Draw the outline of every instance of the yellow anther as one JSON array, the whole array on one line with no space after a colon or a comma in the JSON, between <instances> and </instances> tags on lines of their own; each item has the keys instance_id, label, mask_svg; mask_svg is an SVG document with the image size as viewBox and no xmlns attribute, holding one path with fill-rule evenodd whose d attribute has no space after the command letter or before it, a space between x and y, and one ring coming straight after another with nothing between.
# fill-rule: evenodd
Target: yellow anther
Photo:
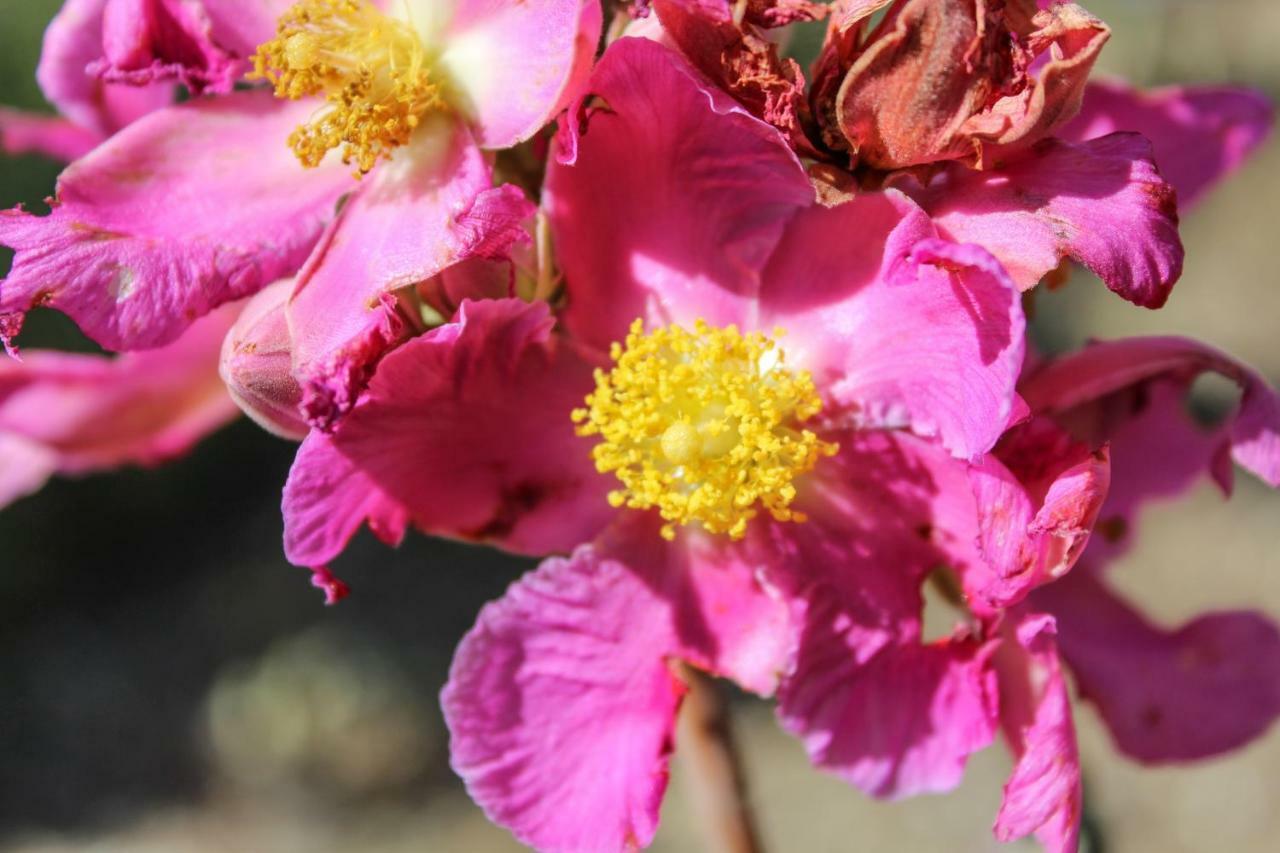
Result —
<instances>
[{"instance_id":1,"label":"yellow anther","mask_svg":"<svg viewBox=\"0 0 1280 853\"><path fill-rule=\"evenodd\" d=\"M580 435L601 437L592 451L598 471L614 473L623 486L609 495L611 505L639 509L657 508L665 522L661 535L673 539L677 526L697 522L708 531L740 539L761 507L780 521L804 521L803 515L789 508L797 494L792 480L813 468L820 457L833 455L838 447L799 425L821 412L821 401L808 372L787 370L774 340L760 333L741 334L736 327L714 328L699 319L692 332L675 325L645 333L642 321L633 322L625 343L612 346L613 370L596 372L596 387L573 417Z\"/></svg>"},{"instance_id":2,"label":"yellow anther","mask_svg":"<svg viewBox=\"0 0 1280 853\"><path fill-rule=\"evenodd\" d=\"M276 97L294 99L323 94L327 105L290 135L289 144L304 166L317 167L328 151L342 146L343 163L354 163L362 175L405 143L427 113L445 106L439 85L433 80L430 60L419 36L409 23L388 17L366 0L299 0L277 21L277 36L257 49L252 77L271 81Z\"/></svg>"}]
</instances>

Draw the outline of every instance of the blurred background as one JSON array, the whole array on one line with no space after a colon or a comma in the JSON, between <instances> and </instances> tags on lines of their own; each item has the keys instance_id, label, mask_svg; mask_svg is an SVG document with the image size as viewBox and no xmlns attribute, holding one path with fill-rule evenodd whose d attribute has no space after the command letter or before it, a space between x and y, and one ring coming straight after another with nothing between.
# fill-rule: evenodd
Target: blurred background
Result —
<instances>
[{"instance_id":1,"label":"blurred background","mask_svg":"<svg viewBox=\"0 0 1280 853\"><path fill-rule=\"evenodd\" d=\"M394 552L362 536L335 568L355 592L337 608L325 608L305 574L281 558L279 496L293 448L243 421L210 439L187 459L162 469L62 481L0 513L0 850L30 853L65 851L368 851L502 851L519 849L469 802L447 765L446 739L436 702L453 648L484 602L495 597L529 564L482 549L414 537ZM1084 274L1037 303L1036 336L1051 351L1077 346L1088 337L1177 331L1224 347L1280 383L1280 291L1275 256L1280 218L1280 143L1274 138L1247 168L1183 219L1188 266L1167 308L1153 313L1129 306ZM999 747L978 756L958 793L894 804L877 803L810 769L799 746L777 730L767 705L738 697L734 712L766 845L773 851L975 851L1004 849L989 835L1009 761ZM1093 848L1111 851L1273 851L1280 845L1280 732L1226 758L1178 768L1144 769L1115 756L1091 708L1078 710ZM1140 549L1112 576L1125 591L1168 625L1210 608L1255 606L1280 618L1280 498L1243 475L1230 505L1209 487L1150 515ZM1146 84L1186 81L1248 82L1280 97L1280 6L1270 0L1096 0L1085 4L1115 29L1102 68ZM56 0L0 0L0 102L26 108L45 108L33 80L42 30L58 7ZM57 167L35 158L0 158L0 207L37 203L52 190ZM700 849L678 754L657 851ZM34 318L26 345L88 348L69 323L45 312Z\"/></svg>"}]
</instances>

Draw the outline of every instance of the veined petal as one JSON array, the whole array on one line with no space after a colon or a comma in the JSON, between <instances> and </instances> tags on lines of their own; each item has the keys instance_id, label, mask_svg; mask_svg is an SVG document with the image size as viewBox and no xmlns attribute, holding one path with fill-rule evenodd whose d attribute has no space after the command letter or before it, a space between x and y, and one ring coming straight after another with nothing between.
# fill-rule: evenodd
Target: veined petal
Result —
<instances>
[{"instance_id":1,"label":"veined petal","mask_svg":"<svg viewBox=\"0 0 1280 853\"><path fill-rule=\"evenodd\" d=\"M1193 340L1171 337L1123 339L1091 345L1076 353L1050 361L1032 373L1022 386L1022 394L1034 411L1058 415L1093 406L1096 418L1106 418L1095 425L1103 430L1094 440L1108 439L1108 428L1116 426L1117 410L1094 406L1113 394L1136 390L1161 378L1179 385L1184 395L1197 375L1213 371L1233 381L1243 392L1237 412L1224 424L1221 442L1237 463L1273 487L1280 487L1280 397L1257 372L1213 348ZM1158 409L1138 400L1129 415L1150 411L1180 415L1176 408ZM1186 459L1185 452L1175 458Z\"/></svg>"},{"instance_id":2,"label":"veined petal","mask_svg":"<svg viewBox=\"0 0 1280 853\"><path fill-rule=\"evenodd\" d=\"M1274 106L1262 93L1239 87L1213 86L1168 87L1145 92L1134 89L1117 80L1092 82L1086 90L1081 113L1058 133L1066 141L1082 142L1118 131L1138 132L1151 141L1161 174L1177 190L1179 205L1184 210L1201 198L1209 189L1237 169L1268 136L1274 122Z\"/></svg>"},{"instance_id":3,"label":"veined petal","mask_svg":"<svg viewBox=\"0 0 1280 853\"><path fill-rule=\"evenodd\" d=\"M968 472L972 490L972 512L977 515L979 559L966 562L961 571L967 595L991 607L1006 608L1021 600L1034 588L1057 579L1069 571L1085 549L1104 502L1110 482L1110 455L1106 445L1096 450L1074 440L1045 417L1014 427L993 451Z\"/></svg>"},{"instance_id":4,"label":"veined petal","mask_svg":"<svg viewBox=\"0 0 1280 853\"><path fill-rule=\"evenodd\" d=\"M863 194L833 208L814 206L794 216L765 270L759 321L760 327L782 326L789 334L782 340L790 361L811 371L817 383L834 402L833 416L850 418L862 427L908 427L925 436L937 436L957 456L973 459L990 448L1004 430L1012 408L1014 386L1023 360L1024 320L1017 292L995 259L977 246L962 246L938 239L926 215L897 191Z\"/></svg>"},{"instance_id":5,"label":"veined petal","mask_svg":"<svg viewBox=\"0 0 1280 853\"><path fill-rule=\"evenodd\" d=\"M786 599L804 602L804 615L794 667L787 672L778 696L781 724L802 739L813 762L875 796L893 798L949 789L959 783L968 756L992 742L996 725L995 681L987 663L993 648L961 630L946 640L923 643L921 583L943 559L929 539L938 484L920 458L927 443L903 433L840 434L841 451L807 482L797 503L810 517L804 524L774 523L759 526L744 542L745 561L765 566L765 577Z\"/></svg>"},{"instance_id":6,"label":"veined petal","mask_svg":"<svg viewBox=\"0 0 1280 853\"><path fill-rule=\"evenodd\" d=\"M749 316L748 302L758 291L760 272L790 215L813 200L813 191L800 164L778 132L706 82L671 50L649 40L627 38L615 42L598 65L587 90L608 103L608 109L571 110L559 145L562 158L577 154L573 164L551 163L544 198L569 298L563 321L576 337L602 348L623 337L637 316L656 324L704 319L713 325L742 324Z\"/></svg>"},{"instance_id":7,"label":"veined petal","mask_svg":"<svg viewBox=\"0 0 1280 853\"><path fill-rule=\"evenodd\" d=\"M300 122L309 105L277 103L265 92L243 92L216 99L200 99L155 113L115 136L63 172L51 214L40 217L17 210L0 213L0 242L17 251L8 278L0 282L0 315L21 315L39 304L55 307L72 317L91 338L111 350L157 347L174 340L193 320L221 304L254 293L264 285L295 272L306 257L351 179L340 165L301 170L286 146L270 144Z\"/></svg>"},{"instance_id":8,"label":"veined petal","mask_svg":"<svg viewBox=\"0 0 1280 853\"><path fill-rule=\"evenodd\" d=\"M1135 304L1150 308L1160 308L1182 271L1183 251L1177 229L1178 221L1174 189L1158 174L1148 142L1137 134L1118 133L1076 145L1048 139L984 172L953 168L916 196L943 234L955 240L979 244L998 257L1021 290L1029 290L1065 258L1077 260L1098 275L1109 288Z\"/></svg>"},{"instance_id":9,"label":"veined petal","mask_svg":"<svg viewBox=\"0 0 1280 853\"><path fill-rule=\"evenodd\" d=\"M551 320L546 304L509 299L464 302L455 321L407 342L383 359L360 400L330 435L313 433L300 449L285 490L286 553L294 563L322 566L338 554L366 511L350 507L376 506L371 519L393 516L410 522L427 533L491 541L520 552L539 554L566 550L593 537L614 514L605 499L610 483L594 469L587 441L575 435L570 414L590 389L592 367L567 342L550 338ZM372 485L378 497L364 497Z\"/></svg>"},{"instance_id":10,"label":"veined petal","mask_svg":"<svg viewBox=\"0 0 1280 853\"><path fill-rule=\"evenodd\" d=\"M438 61L453 82L482 148L506 148L532 136L566 105L566 99L587 74L599 40L602 23L600 0L527 0L517 3L503 3L490 0L452 0L452 14L440 36L442 48Z\"/></svg>"},{"instance_id":11,"label":"veined petal","mask_svg":"<svg viewBox=\"0 0 1280 853\"><path fill-rule=\"evenodd\" d=\"M673 657L736 679L740 661L753 673L786 667L789 611L762 587L749 570L686 560L678 547L662 542L649 518L634 517L596 545L579 548L570 559L550 559L484 610L458 650L442 700L451 735L452 762L473 797L496 822L511 829L520 840L541 850L590 852L635 849L651 842L665 788L675 715L685 688L670 666Z\"/></svg>"},{"instance_id":12,"label":"veined petal","mask_svg":"<svg viewBox=\"0 0 1280 853\"><path fill-rule=\"evenodd\" d=\"M394 311L393 291L422 282L468 257L494 258L503 256L514 243L528 239L522 224L534 209L515 186L493 188L489 168L465 127L446 121L424 125L390 163L383 164L345 205L299 276L287 313L293 342L294 371L304 390L304 409L310 422L325 429L350 408L383 353L406 336L408 329Z\"/></svg>"},{"instance_id":13,"label":"veined petal","mask_svg":"<svg viewBox=\"0 0 1280 853\"><path fill-rule=\"evenodd\" d=\"M1004 843L1034 834L1048 853L1076 853L1082 808L1081 769L1071 707L1055 641L1056 627L1053 618L1038 614L1023 613L1005 625L1005 637L995 657L1000 679L1001 723L1017 761L1005 786L1003 801L994 826L996 837Z\"/></svg>"}]
</instances>

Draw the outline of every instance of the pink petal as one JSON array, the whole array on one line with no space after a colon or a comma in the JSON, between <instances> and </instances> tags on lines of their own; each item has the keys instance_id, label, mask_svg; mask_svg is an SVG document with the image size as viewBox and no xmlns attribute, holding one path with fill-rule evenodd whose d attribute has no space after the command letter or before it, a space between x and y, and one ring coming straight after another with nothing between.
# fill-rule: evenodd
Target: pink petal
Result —
<instances>
[{"instance_id":1,"label":"pink petal","mask_svg":"<svg viewBox=\"0 0 1280 853\"><path fill-rule=\"evenodd\" d=\"M949 789L959 782L968 755L990 743L996 724L995 683L986 663L992 649L960 633L949 639L924 645L921 636L921 582L942 560L928 539L936 483L918 460L925 443L904 434L840 435L841 455L824 463L802 494L808 522L760 524L744 544L743 563L766 566L766 576L786 598L806 602L805 620L794 667L786 674L780 694L779 715L784 727L801 737L812 760L874 796L895 797Z\"/></svg>"},{"instance_id":2,"label":"pink petal","mask_svg":"<svg viewBox=\"0 0 1280 853\"><path fill-rule=\"evenodd\" d=\"M1274 109L1269 99L1257 91L1235 87L1213 86L1171 87L1142 92L1117 81L1092 82L1087 88L1081 113L1058 134L1069 141L1085 141L1117 131L1139 132L1152 142L1160 172L1176 189L1182 209L1198 201L1207 190L1238 168L1267 137L1274 121Z\"/></svg>"},{"instance_id":3,"label":"pink petal","mask_svg":"<svg viewBox=\"0 0 1280 853\"><path fill-rule=\"evenodd\" d=\"M284 141L291 129L305 119L311 105L277 102L266 92L243 92L216 99L200 99L155 113L120 133L62 173L52 214L40 217L17 210L0 214L0 242L17 250L10 276L0 283L0 314L22 314L37 305L50 305L70 315L91 338L112 350L160 346L175 339L190 322L221 304L255 292L264 285L298 270L351 179L342 166L302 170Z\"/></svg>"},{"instance_id":4,"label":"pink petal","mask_svg":"<svg viewBox=\"0 0 1280 853\"><path fill-rule=\"evenodd\" d=\"M601 0L525 0L515 3L486 0L453 0L452 16L444 33L439 63L449 73L482 148L506 148L529 138L565 107L568 98L585 77L599 41L602 24Z\"/></svg>"},{"instance_id":5,"label":"pink petal","mask_svg":"<svg viewBox=\"0 0 1280 853\"><path fill-rule=\"evenodd\" d=\"M715 325L741 321L746 315L744 301L756 295L760 272L788 217L813 199L813 192L800 164L779 133L707 83L672 51L647 40L626 38L612 44L589 83L589 92L604 99L609 109L571 112L560 145L562 159L577 153L574 165L550 164L544 197L569 295L563 322L578 338L602 348L623 337L629 324L639 316L660 324L702 317Z\"/></svg>"},{"instance_id":6,"label":"pink petal","mask_svg":"<svg viewBox=\"0 0 1280 853\"><path fill-rule=\"evenodd\" d=\"M809 369L838 406L838 416L850 416L861 427L909 427L923 436L937 435L954 454L969 459L989 450L1003 431L1012 409L1013 390L1023 359L1024 320L1018 294L996 260L976 246L960 246L937 239L928 218L908 199L894 191L864 194L833 208L814 206L793 218L766 269L759 325L767 329L777 324L789 332L783 342L790 362Z\"/></svg>"},{"instance_id":7,"label":"pink petal","mask_svg":"<svg viewBox=\"0 0 1280 853\"><path fill-rule=\"evenodd\" d=\"M104 11L109 0L67 0L46 31L36 79L46 98L72 123L103 138L153 111L173 102L173 87L169 85L138 87L109 85L87 72L88 66L102 57Z\"/></svg>"},{"instance_id":8,"label":"pink petal","mask_svg":"<svg viewBox=\"0 0 1280 853\"><path fill-rule=\"evenodd\" d=\"M23 497L39 491L51 476L57 472L58 463L57 454L39 444L14 435L0 433L0 510Z\"/></svg>"},{"instance_id":9,"label":"pink petal","mask_svg":"<svg viewBox=\"0 0 1280 853\"><path fill-rule=\"evenodd\" d=\"M295 373L304 387L304 409L310 422L325 428L350 407L382 354L407 334L406 321L395 312L392 291L426 280L468 257L496 258L504 255L515 242L528 239L522 224L533 208L514 185L493 188L488 165L464 128L452 125L423 127L395 160L378 170L344 207L300 276L287 312L293 336Z\"/></svg>"},{"instance_id":10,"label":"pink petal","mask_svg":"<svg viewBox=\"0 0 1280 853\"><path fill-rule=\"evenodd\" d=\"M1163 376L1189 386L1195 375L1213 371L1235 382L1243 392L1238 410L1226 425L1227 439L1235 461L1273 487L1280 487L1280 398L1258 373L1211 347L1185 338L1157 337L1126 339L1092 345L1074 354L1047 363L1024 383L1022 394L1034 410L1046 413L1065 412Z\"/></svg>"},{"instance_id":11,"label":"pink petal","mask_svg":"<svg viewBox=\"0 0 1280 853\"><path fill-rule=\"evenodd\" d=\"M1160 308L1182 271L1183 250L1177 231L1177 215L1174 192L1155 169L1149 143L1136 134L1115 134L1076 145L1048 139L988 171L971 171L954 167L918 197L946 237L983 246L998 258L1021 289L1028 290L1067 256L1085 265L1121 296L1143 307Z\"/></svg>"},{"instance_id":12,"label":"pink petal","mask_svg":"<svg viewBox=\"0 0 1280 853\"><path fill-rule=\"evenodd\" d=\"M1121 751L1141 761L1155 763L1194 760L1230 751L1262 735L1280 712L1280 634L1273 622L1259 612L1231 611L1204 615L1172 631L1154 625L1114 593L1092 572L1078 572L1035 593L1036 604L1054 613L1062 629L1060 644L1083 695L1096 704Z\"/></svg>"},{"instance_id":13,"label":"pink petal","mask_svg":"<svg viewBox=\"0 0 1280 853\"><path fill-rule=\"evenodd\" d=\"M1001 842L1009 842L1034 833L1049 853L1076 853L1082 807L1081 772L1071 707L1054 640L1056 629L1053 618L1030 613L1006 628L1006 638L995 658L1000 674L1001 721L1016 759L993 830Z\"/></svg>"},{"instance_id":14,"label":"pink petal","mask_svg":"<svg viewBox=\"0 0 1280 853\"><path fill-rule=\"evenodd\" d=\"M301 444L285 485L282 509L285 523L284 542L286 557L296 565L320 568L341 553L352 536L365 524L386 544L396 546L402 541L410 523L408 509L379 486L351 460L336 450L331 436L314 430Z\"/></svg>"},{"instance_id":15,"label":"pink petal","mask_svg":"<svg viewBox=\"0 0 1280 853\"><path fill-rule=\"evenodd\" d=\"M246 57L228 51L214 41L210 16L202 3L185 0L107 0L103 18L103 55L88 65L87 72L109 83L144 85L166 80L178 80L196 95L206 90L228 93L247 67ZM272 36L273 27L267 27L262 41ZM247 4L249 16L254 16L256 4Z\"/></svg>"},{"instance_id":16,"label":"pink petal","mask_svg":"<svg viewBox=\"0 0 1280 853\"><path fill-rule=\"evenodd\" d=\"M1110 456L1105 446L1096 452L1073 440L1046 418L1040 418L1010 430L993 453L974 466L969 473L977 519L981 558L962 573L967 594L994 608L1008 607L1020 600L1033 588L1056 579L1071 569L1088 543L1110 484Z\"/></svg>"},{"instance_id":17,"label":"pink petal","mask_svg":"<svg viewBox=\"0 0 1280 853\"><path fill-rule=\"evenodd\" d=\"M5 444L0 481L0 496L14 498L39 486L38 472L78 475L132 464L155 465L186 452L199 440L238 415L216 372L219 343L238 313L238 306L228 306L194 324L181 338L163 349L116 358L55 352L30 352L23 362L0 362L0 443ZM14 484L25 479L25 489Z\"/></svg>"},{"instance_id":18,"label":"pink petal","mask_svg":"<svg viewBox=\"0 0 1280 853\"><path fill-rule=\"evenodd\" d=\"M294 286L293 280L285 279L269 286L250 299L224 341L220 359L220 373L232 397L244 413L269 432L287 439L300 440L306 436L308 428L301 415L302 390L292 375L292 343L285 314L285 306Z\"/></svg>"},{"instance_id":19,"label":"pink petal","mask_svg":"<svg viewBox=\"0 0 1280 853\"><path fill-rule=\"evenodd\" d=\"M90 151L101 140L98 134L80 127L63 118L36 114L0 107L0 151L10 155L33 153L42 155L54 160L65 162L77 159Z\"/></svg>"},{"instance_id":20,"label":"pink petal","mask_svg":"<svg viewBox=\"0 0 1280 853\"><path fill-rule=\"evenodd\" d=\"M782 669L784 663L787 609L761 588L749 572L685 563L678 549L662 543L649 519L640 518L638 529L615 530L606 545L581 547L568 559L551 559L512 587L503 598L487 606L457 652L442 702L451 734L452 764L485 812L527 844L546 851L596 851L634 849L652 841L665 788L675 714L685 687L670 667L670 657L683 658L720 673L722 659L742 660L741 643L760 655L762 639L771 650L767 667L757 660L750 669Z\"/></svg>"},{"instance_id":21,"label":"pink petal","mask_svg":"<svg viewBox=\"0 0 1280 853\"><path fill-rule=\"evenodd\" d=\"M519 552L536 553L565 550L590 539L615 513L605 501L610 482L594 470L588 441L575 435L570 414L592 387L591 368L567 343L549 337L552 323L546 304L509 299L465 303L455 321L405 343L383 359L362 398L327 438L313 433L302 446L285 490L286 551L293 562L311 566L330 562L358 526L367 506L374 506L373 519L404 516L425 532L495 542ZM383 525L400 532L404 524Z\"/></svg>"}]
</instances>

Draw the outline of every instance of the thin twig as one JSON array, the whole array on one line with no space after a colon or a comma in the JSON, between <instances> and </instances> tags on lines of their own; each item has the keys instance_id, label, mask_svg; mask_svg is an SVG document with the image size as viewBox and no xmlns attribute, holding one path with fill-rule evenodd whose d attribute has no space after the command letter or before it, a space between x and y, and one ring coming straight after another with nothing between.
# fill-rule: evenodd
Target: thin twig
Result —
<instances>
[{"instance_id":1,"label":"thin twig","mask_svg":"<svg viewBox=\"0 0 1280 853\"><path fill-rule=\"evenodd\" d=\"M750 808L744 776L734 741L726 702L714 683L702 673L685 666L681 672L689 687L679 722L678 742L681 756L689 769L693 804L709 851L716 853L762 853L762 848Z\"/></svg>"}]
</instances>

